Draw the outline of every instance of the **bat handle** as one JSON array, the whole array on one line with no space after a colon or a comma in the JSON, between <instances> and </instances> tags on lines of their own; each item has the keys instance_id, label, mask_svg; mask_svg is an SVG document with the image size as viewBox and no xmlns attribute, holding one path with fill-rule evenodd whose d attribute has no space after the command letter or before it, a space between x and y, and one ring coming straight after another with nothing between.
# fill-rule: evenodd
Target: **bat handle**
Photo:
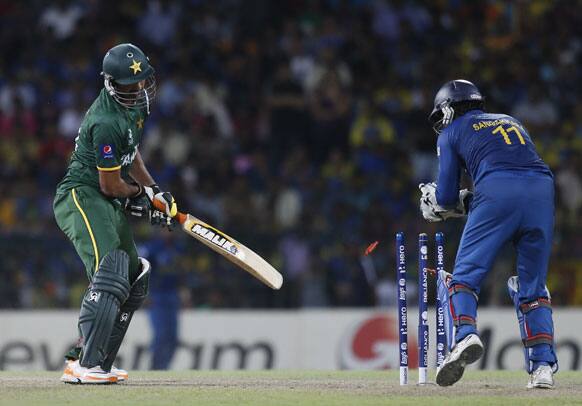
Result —
<instances>
[{"instance_id":1,"label":"bat handle","mask_svg":"<svg viewBox=\"0 0 582 406\"><path fill-rule=\"evenodd\" d=\"M160 211L165 213L165 204L158 200L158 199L154 198L153 203L154 208ZM186 221L187 215L183 213L179 212L178 212L174 218L181 224L182 224Z\"/></svg>"}]
</instances>

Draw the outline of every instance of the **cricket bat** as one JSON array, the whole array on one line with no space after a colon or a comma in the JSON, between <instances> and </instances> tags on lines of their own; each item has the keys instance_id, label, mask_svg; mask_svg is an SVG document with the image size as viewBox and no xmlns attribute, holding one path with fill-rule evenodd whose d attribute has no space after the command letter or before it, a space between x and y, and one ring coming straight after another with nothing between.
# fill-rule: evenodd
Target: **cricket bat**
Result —
<instances>
[{"instance_id":1,"label":"cricket bat","mask_svg":"<svg viewBox=\"0 0 582 406\"><path fill-rule=\"evenodd\" d=\"M283 277L276 269L260 256L246 246L224 233L190 214L178 213L174 218L181 224L183 231L196 239L246 271L265 284L273 289L279 289L282 285L283 281ZM164 213L165 209L164 204L154 199L154 207Z\"/></svg>"}]
</instances>

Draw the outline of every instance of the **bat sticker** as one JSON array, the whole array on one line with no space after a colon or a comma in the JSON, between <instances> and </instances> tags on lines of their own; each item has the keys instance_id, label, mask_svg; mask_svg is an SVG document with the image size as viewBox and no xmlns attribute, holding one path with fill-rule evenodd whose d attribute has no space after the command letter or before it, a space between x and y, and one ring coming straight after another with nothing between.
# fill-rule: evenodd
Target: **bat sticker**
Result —
<instances>
[{"instance_id":1,"label":"bat sticker","mask_svg":"<svg viewBox=\"0 0 582 406\"><path fill-rule=\"evenodd\" d=\"M215 245L229 252L234 255L238 254L238 249L233 241L216 230L212 230L200 224L196 223L191 228L192 232L204 238Z\"/></svg>"}]
</instances>

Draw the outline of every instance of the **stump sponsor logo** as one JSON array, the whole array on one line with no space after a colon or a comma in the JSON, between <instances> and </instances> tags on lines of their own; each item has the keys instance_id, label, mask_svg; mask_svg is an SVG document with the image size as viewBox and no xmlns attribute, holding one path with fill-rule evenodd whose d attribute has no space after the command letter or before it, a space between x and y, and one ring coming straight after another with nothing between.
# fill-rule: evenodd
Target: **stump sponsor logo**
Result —
<instances>
[{"instance_id":1,"label":"stump sponsor logo","mask_svg":"<svg viewBox=\"0 0 582 406\"><path fill-rule=\"evenodd\" d=\"M404 343L403 348L399 348L397 325L397 319L388 315L378 314L353 324L341 338L339 352L339 369L354 369L377 370L398 368L400 351L406 352L406 348L417 348L416 340L409 336L408 344ZM408 361L411 366L418 362L417 353L413 351L409 353Z\"/></svg>"}]
</instances>

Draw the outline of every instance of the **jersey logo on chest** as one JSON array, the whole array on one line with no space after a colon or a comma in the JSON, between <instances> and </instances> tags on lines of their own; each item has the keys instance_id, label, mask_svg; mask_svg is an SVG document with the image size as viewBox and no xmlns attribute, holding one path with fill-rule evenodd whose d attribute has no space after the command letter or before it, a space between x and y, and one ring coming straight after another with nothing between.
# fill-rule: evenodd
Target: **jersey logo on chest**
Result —
<instances>
[{"instance_id":1,"label":"jersey logo on chest","mask_svg":"<svg viewBox=\"0 0 582 406\"><path fill-rule=\"evenodd\" d=\"M131 165L135 158L135 155L136 157L138 151L137 146L135 146L132 152L125 154L121 156L121 165L123 166L127 166Z\"/></svg>"}]
</instances>

